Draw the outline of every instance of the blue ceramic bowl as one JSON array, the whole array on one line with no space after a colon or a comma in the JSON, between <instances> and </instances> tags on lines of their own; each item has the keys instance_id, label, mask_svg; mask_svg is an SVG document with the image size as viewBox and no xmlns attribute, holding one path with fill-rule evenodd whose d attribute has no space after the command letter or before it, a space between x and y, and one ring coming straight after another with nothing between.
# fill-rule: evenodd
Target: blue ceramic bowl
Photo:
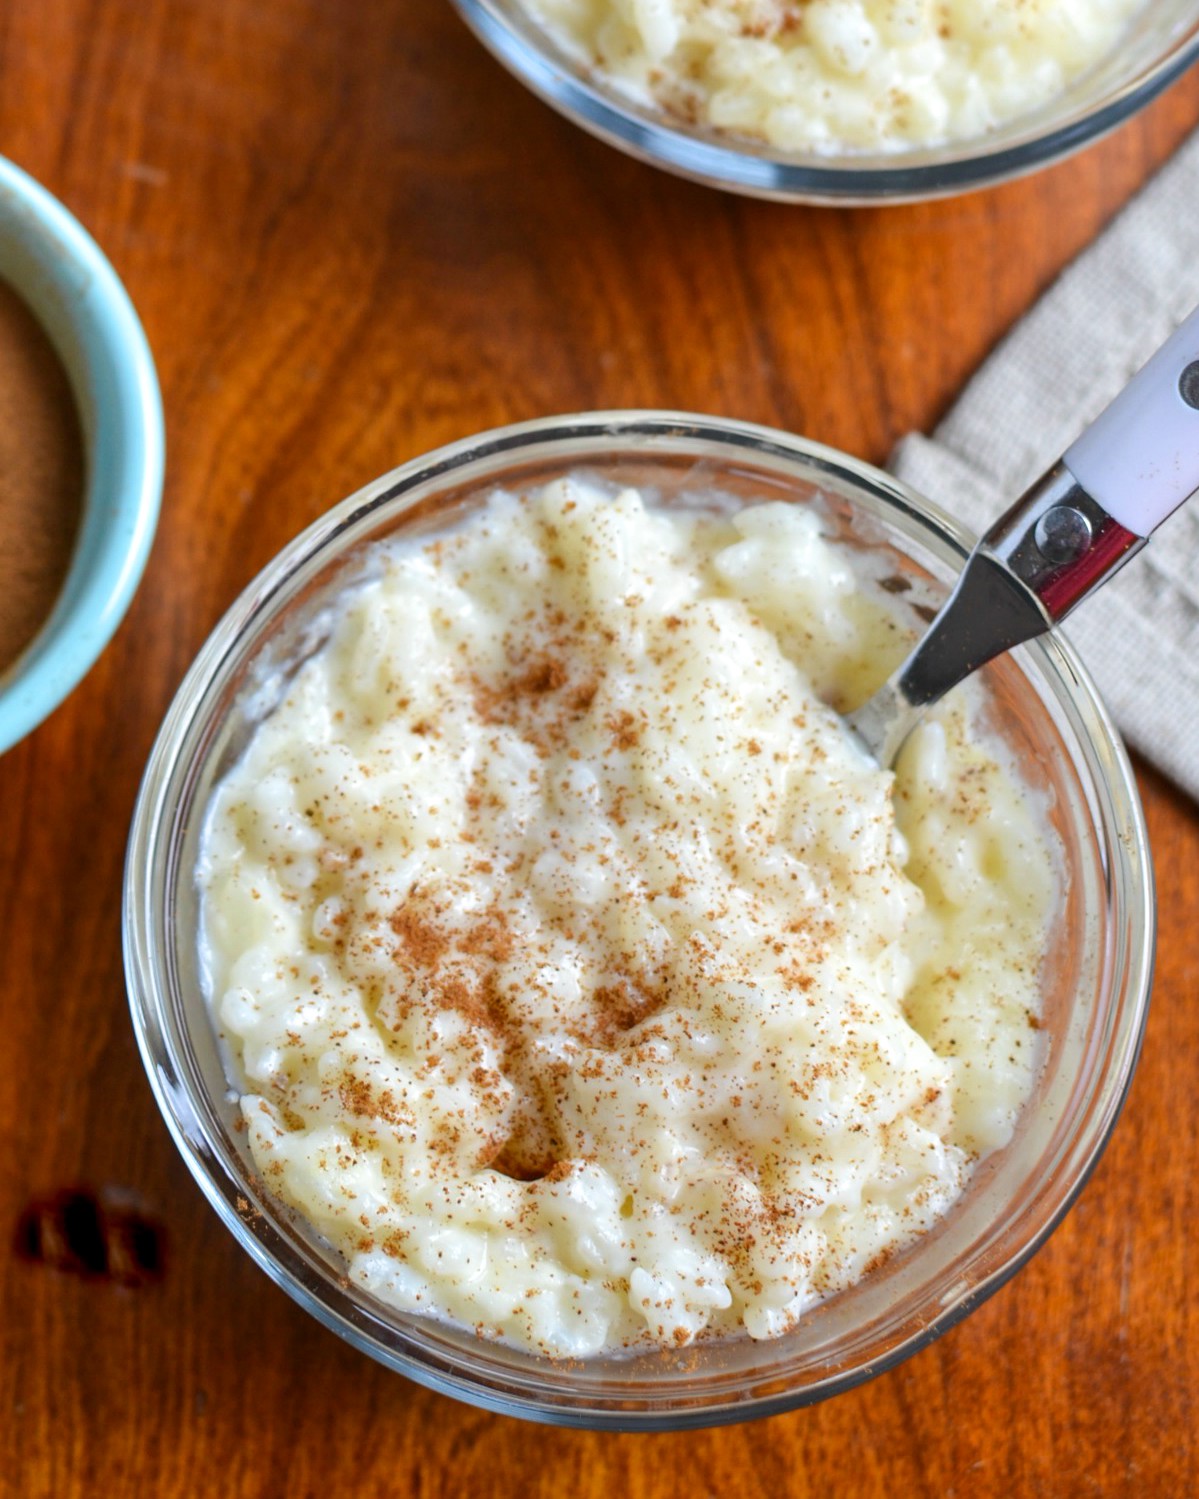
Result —
<instances>
[{"instance_id":1,"label":"blue ceramic bowl","mask_svg":"<svg viewBox=\"0 0 1199 1499\"><path fill-rule=\"evenodd\" d=\"M0 754L33 729L73 690L94 663L126 611L144 569L158 516L163 470L163 425L161 401L154 365L140 322L120 281L95 242L61 204L18 167L0 157L0 278L21 295L43 326L65 367L79 410L86 457L85 495L73 559L56 605L29 647L0 677Z\"/></svg>"}]
</instances>

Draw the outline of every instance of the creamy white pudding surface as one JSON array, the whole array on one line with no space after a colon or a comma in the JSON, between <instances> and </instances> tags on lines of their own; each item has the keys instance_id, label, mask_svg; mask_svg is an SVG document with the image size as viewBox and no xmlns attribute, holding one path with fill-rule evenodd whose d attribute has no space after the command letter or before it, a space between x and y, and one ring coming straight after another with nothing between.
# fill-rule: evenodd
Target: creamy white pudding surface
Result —
<instances>
[{"instance_id":1,"label":"creamy white pudding surface","mask_svg":"<svg viewBox=\"0 0 1199 1499\"><path fill-rule=\"evenodd\" d=\"M977 136L1058 96L1072 80L1115 48L1128 20L1145 0L520 0L525 9L589 69L681 119L764 141L788 151L891 150Z\"/></svg>"},{"instance_id":2,"label":"creamy white pudding surface","mask_svg":"<svg viewBox=\"0 0 1199 1499\"><path fill-rule=\"evenodd\" d=\"M305 664L211 799L200 856L203 963L218 1024L233 1059L251 1151L266 1185L344 1255L351 1279L394 1307L432 1314L556 1357L689 1342L702 1332L774 1337L933 1226L957 1199L976 1160L1006 1143L1040 1065L1038 972L1060 885L1034 800L977 726L979 695L967 691L915 735L895 776L864 760L827 704L860 697L904 649L894 601L870 575L870 558L823 539L816 510L773 503L728 514L650 509L640 496L569 478L523 496L498 493L456 532L383 550L374 577L341 597L328 644Z\"/></svg>"}]
</instances>

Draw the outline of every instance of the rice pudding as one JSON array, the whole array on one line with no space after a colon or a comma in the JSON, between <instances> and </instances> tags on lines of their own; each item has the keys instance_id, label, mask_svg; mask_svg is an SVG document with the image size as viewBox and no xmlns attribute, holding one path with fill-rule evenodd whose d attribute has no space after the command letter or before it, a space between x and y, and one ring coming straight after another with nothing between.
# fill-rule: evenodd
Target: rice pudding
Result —
<instances>
[{"instance_id":1,"label":"rice pudding","mask_svg":"<svg viewBox=\"0 0 1199 1499\"><path fill-rule=\"evenodd\" d=\"M891 151L983 136L996 126L1040 108L1115 49L1140 0L931 0L520 0L523 7L571 57L642 104L652 105L685 124L706 126L790 152Z\"/></svg>"},{"instance_id":2,"label":"rice pudding","mask_svg":"<svg viewBox=\"0 0 1199 1499\"><path fill-rule=\"evenodd\" d=\"M324 646L303 665L210 800L199 859L203 968L255 1162L267 1186L344 1258L346 1275L393 1308L430 1314L554 1357L594 1355L723 1335L776 1336L931 1229L960 1196L975 1163L1007 1142L1041 1064L1039 968L1061 887L1040 809L981 722L982 689L967 683L912 737L895 774L865 759L831 707L860 699L904 650L908 630L866 555L825 538L816 509L773 503L737 511L657 509L634 490L609 491L576 476L523 495L500 492L454 532L379 548L368 580L344 592Z\"/></svg>"}]
</instances>

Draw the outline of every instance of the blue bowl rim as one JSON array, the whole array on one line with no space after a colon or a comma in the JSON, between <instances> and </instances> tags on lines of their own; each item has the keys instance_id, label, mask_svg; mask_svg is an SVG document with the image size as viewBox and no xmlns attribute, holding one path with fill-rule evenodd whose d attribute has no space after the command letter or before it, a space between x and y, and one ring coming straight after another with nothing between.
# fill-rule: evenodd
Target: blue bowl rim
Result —
<instances>
[{"instance_id":1,"label":"blue bowl rim","mask_svg":"<svg viewBox=\"0 0 1199 1499\"><path fill-rule=\"evenodd\" d=\"M0 156L0 222L37 270L37 285L12 284L44 326L66 368L79 409L85 444L87 473L79 533L68 573L54 609L26 651L0 676L0 754L29 733L63 701L92 667L123 617L144 571L159 515L164 461L164 428L161 396L152 355L138 316L118 276L93 238L59 201L16 164Z\"/></svg>"}]
</instances>

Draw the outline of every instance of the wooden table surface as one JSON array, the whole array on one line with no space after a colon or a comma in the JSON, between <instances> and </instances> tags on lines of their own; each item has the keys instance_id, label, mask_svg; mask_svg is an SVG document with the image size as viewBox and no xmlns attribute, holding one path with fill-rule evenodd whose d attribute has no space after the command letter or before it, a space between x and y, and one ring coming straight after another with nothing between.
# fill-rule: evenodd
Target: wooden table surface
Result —
<instances>
[{"instance_id":1,"label":"wooden table surface","mask_svg":"<svg viewBox=\"0 0 1199 1499\"><path fill-rule=\"evenodd\" d=\"M66 707L0 763L0 1038L0 1488L15 1495L591 1495L664 1496L1189 1494L1199 1482L1199 1294L1195 1293L1199 1098L1199 815L1188 801L1142 770L1161 893L1159 971L1144 1055L1123 1119L1095 1177L1055 1238L1006 1289L941 1341L871 1384L819 1407L720 1431L645 1437L549 1430L479 1412L417 1388L340 1344L256 1270L200 1197L159 1119L130 1034L119 941L122 857L137 781L158 723L190 659L227 604L278 547L340 496L422 450L501 422L590 407L672 406L774 423L880 462L902 432L932 425L997 339L1199 120L1199 76L1192 76L1106 143L1036 178L946 203L865 211L814 210L744 201L684 183L622 158L557 117L502 72L440 0L6 0L0 6L0 148L57 193L95 234L130 289L157 357L167 414L168 464L161 525L144 584L116 640ZM80 1255L109 1273L71 1273Z\"/></svg>"}]
</instances>

